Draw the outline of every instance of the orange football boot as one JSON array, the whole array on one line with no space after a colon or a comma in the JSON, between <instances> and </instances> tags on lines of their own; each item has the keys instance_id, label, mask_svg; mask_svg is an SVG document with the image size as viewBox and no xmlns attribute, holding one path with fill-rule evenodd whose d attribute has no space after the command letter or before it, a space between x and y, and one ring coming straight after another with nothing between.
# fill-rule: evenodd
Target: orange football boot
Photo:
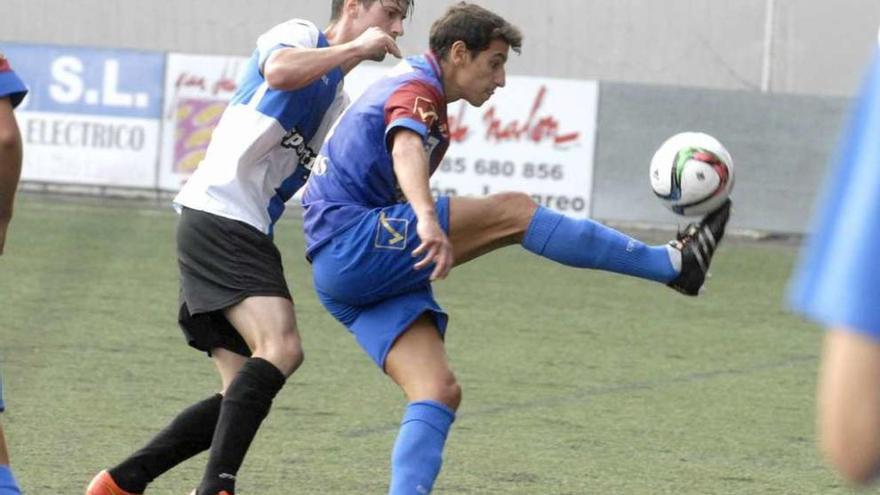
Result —
<instances>
[{"instance_id":1,"label":"orange football boot","mask_svg":"<svg viewBox=\"0 0 880 495\"><path fill-rule=\"evenodd\" d=\"M86 489L85 495L142 495L140 494L135 494L124 490L117 485L107 470L103 470L94 477L89 484Z\"/></svg>"}]
</instances>

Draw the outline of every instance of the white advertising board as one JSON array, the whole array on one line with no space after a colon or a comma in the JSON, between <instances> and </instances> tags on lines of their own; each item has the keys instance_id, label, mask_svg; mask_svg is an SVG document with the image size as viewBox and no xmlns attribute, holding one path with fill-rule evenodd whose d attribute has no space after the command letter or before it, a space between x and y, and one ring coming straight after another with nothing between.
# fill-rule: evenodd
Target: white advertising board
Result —
<instances>
[{"instance_id":1,"label":"white advertising board","mask_svg":"<svg viewBox=\"0 0 880 495\"><path fill-rule=\"evenodd\" d=\"M247 58L239 57L175 54L168 54L165 78L165 100L162 112L163 124L161 158L159 168L159 188L176 192L198 165L205 154L212 132L228 102L237 88L237 77Z\"/></svg>"},{"instance_id":2,"label":"white advertising board","mask_svg":"<svg viewBox=\"0 0 880 495\"><path fill-rule=\"evenodd\" d=\"M432 178L432 188L436 194L480 196L499 191L520 191L528 193L539 203L567 214L582 217L589 216L599 87L595 82L512 76L482 108L475 108L462 101L452 103L448 110L452 143L442 164ZM237 73L247 59L240 57L230 57L170 54L167 63L163 117L164 128L159 181L162 189L177 190L203 157L214 126L236 88ZM356 99L370 84L385 73L388 68L366 63L346 76L345 87L352 99Z\"/></svg>"},{"instance_id":3,"label":"white advertising board","mask_svg":"<svg viewBox=\"0 0 880 495\"><path fill-rule=\"evenodd\" d=\"M165 57L163 53L40 45L3 44L2 48L11 62L13 67L29 88L29 94L17 111L24 147L23 180L58 183L145 188L155 188L158 155L162 82Z\"/></svg>"}]
</instances>

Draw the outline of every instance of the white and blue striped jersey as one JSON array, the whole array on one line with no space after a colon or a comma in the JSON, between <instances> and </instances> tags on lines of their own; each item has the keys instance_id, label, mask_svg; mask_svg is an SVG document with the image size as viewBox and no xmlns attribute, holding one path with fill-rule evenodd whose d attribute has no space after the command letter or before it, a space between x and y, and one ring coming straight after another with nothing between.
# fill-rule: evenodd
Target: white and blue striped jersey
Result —
<instances>
[{"instance_id":1,"label":"white and blue striped jersey","mask_svg":"<svg viewBox=\"0 0 880 495\"><path fill-rule=\"evenodd\" d=\"M309 176L312 164L329 128L347 104L341 69L337 67L307 86L293 91L269 89L263 74L263 66L272 52L283 47L322 48L329 46L327 39L313 23L299 19L294 19L274 27L258 38L256 49L239 77L238 88L215 129L205 157L174 200L174 206L179 211L185 207L244 222L270 235L288 200L304 185Z\"/></svg>"}]
</instances>

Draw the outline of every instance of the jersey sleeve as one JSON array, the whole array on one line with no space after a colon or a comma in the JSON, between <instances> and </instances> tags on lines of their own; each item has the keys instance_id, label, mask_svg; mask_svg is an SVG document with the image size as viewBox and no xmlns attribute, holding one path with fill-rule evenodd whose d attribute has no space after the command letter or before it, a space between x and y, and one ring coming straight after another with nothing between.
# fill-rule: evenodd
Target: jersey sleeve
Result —
<instances>
[{"instance_id":1,"label":"jersey sleeve","mask_svg":"<svg viewBox=\"0 0 880 495\"><path fill-rule=\"evenodd\" d=\"M866 83L862 98L857 105L847 133L842 141L836 167L828 178L820 207L790 290L791 303L796 310L828 327L843 327L868 336L880 343L880 270L877 263L880 253L880 143L877 137L880 129L880 58L878 58Z\"/></svg>"},{"instance_id":2,"label":"jersey sleeve","mask_svg":"<svg viewBox=\"0 0 880 495\"><path fill-rule=\"evenodd\" d=\"M8 97L11 100L13 108L17 107L24 98L27 93L27 88L21 80L12 69L7 59L0 53L0 98Z\"/></svg>"},{"instance_id":3,"label":"jersey sleeve","mask_svg":"<svg viewBox=\"0 0 880 495\"><path fill-rule=\"evenodd\" d=\"M386 142L396 130L404 128L419 134L425 142L434 123L440 120L440 113L445 103L439 90L426 82L415 80L411 80L398 87L389 97L384 107L385 125L385 138Z\"/></svg>"},{"instance_id":4,"label":"jersey sleeve","mask_svg":"<svg viewBox=\"0 0 880 495\"><path fill-rule=\"evenodd\" d=\"M293 19L284 23L277 25L259 37L257 41L257 51L259 55L258 61L261 73L268 57L275 51L282 48L292 47L299 48L314 48L318 46L319 30L313 23L300 19Z\"/></svg>"}]
</instances>

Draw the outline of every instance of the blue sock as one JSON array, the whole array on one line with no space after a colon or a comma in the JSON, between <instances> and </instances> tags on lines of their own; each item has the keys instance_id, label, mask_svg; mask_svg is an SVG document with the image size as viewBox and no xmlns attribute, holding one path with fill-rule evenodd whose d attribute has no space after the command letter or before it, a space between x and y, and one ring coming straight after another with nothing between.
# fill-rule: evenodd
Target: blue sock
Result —
<instances>
[{"instance_id":1,"label":"blue sock","mask_svg":"<svg viewBox=\"0 0 880 495\"><path fill-rule=\"evenodd\" d=\"M20 489L8 465L0 465L0 495L21 495Z\"/></svg>"},{"instance_id":2,"label":"blue sock","mask_svg":"<svg viewBox=\"0 0 880 495\"><path fill-rule=\"evenodd\" d=\"M456 413L444 404L433 401L420 401L409 404L404 415L399 433L392 454L392 474L389 495L421 495L430 493L441 468L443 450L447 435Z\"/></svg>"},{"instance_id":3,"label":"blue sock","mask_svg":"<svg viewBox=\"0 0 880 495\"><path fill-rule=\"evenodd\" d=\"M615 230L588 219L575 219L543 207L539 207L532 219L522 244L529 251L569 266L598 269L630 275L665 283L674 279L680 270L673 265L671 249L666 246L649 246Z\"/></svg>"}]
</instances>

